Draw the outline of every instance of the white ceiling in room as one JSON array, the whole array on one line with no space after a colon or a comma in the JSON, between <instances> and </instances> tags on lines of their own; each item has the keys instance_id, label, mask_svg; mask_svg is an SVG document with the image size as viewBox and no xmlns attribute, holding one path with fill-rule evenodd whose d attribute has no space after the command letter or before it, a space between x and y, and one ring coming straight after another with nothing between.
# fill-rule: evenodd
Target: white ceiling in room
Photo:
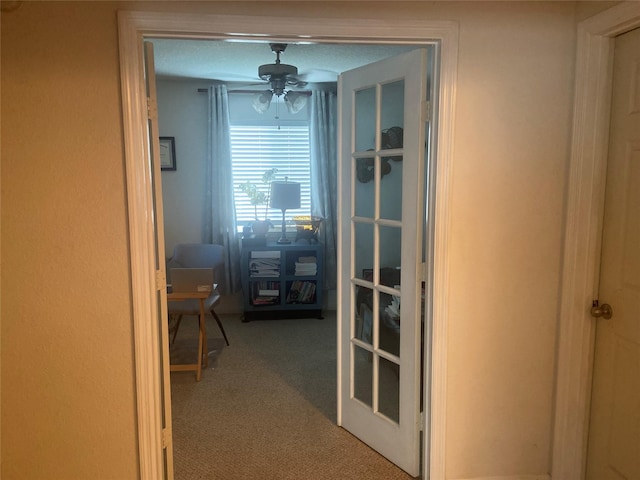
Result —
<instances>
[{"instance_id":1,"label":"white ceiling in room","mask_svg":"<svg viewBox=\"0 0 640 480\"><path fill-rule=\"evenodd\" d=\"M181 39L153 39L155 58L156 75L162 77L185 78L263 84L258 75L258 65L274 63L277 57L271 50L268 42L263 43ZM282 63L296 66L302 80L309 82L335 82L339 73L401 53L416 49L415 45L310 44L289 44L281 57Z\"/></svg>"}]
</instances>

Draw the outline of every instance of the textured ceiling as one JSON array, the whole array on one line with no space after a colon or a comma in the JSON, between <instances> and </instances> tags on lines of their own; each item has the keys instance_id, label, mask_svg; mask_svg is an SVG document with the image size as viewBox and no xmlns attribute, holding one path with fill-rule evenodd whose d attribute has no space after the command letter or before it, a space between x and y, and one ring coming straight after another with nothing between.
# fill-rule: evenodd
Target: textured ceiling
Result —
<instances>
[{"instance_id":1,"label":"textured ceiling","mask_svg":"<svg viewBox=\"0 0 640 480\"><path fill-rule=\"evenodd\" d=\"M157 77L187 78L249 83L261 83L257 73L259 64L275 63L276 56L271 50L268 42L263 43L233 42L205 40L153 39ZM416 48L412 46L338 44L290 44L281 56L281 62L298 67L299 77L306 82L335 82L339 73Z\"/></svg>"}]
</instances>

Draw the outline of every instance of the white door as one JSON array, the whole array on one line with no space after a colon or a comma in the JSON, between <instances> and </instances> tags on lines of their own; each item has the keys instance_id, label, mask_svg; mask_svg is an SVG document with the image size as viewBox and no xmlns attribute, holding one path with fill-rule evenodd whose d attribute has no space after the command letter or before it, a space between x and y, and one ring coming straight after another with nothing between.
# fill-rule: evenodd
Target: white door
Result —
<instances>
[{"instance_id":1,"label":"white door","mask_svg":"<svg viewBox=\"0 0 640 480\"><path fill-rule=\"evenodd\" d=\"M340 121L339 211L340 219L338 290L339 294L338 423L346 429L413 476L419 475L420 459L421 312L423 234L425 211L425 165L427 94L427 49L418 50L343 73L339 79Z\"/></svg>"},{"instance_id":2,"label":"white door","mask_svg":"<svg viewBox=\"0 0 640 480\"><path fill-rule=\"evenodd\" d=\"M600 317L597 322L590 423L587 462L587 480L640 480L640 28L615 38L614 72L608 168L607 174L599 296L600 310L605 303L612 307L611 319Z\"/></svg>"},{"instance_id":3,"label":"white door","mask_svg":"<svg viewBox=\"0 0 640 480\"><path fill-rule=\"evenodd\" d=\"M162 431L163 435L164 479L173 480L173 456L172 433L170 380L168 320L166 290L166 276L162 192L157 104L153 44L145 41L145 72L148 112L148 134L150 151L153 204L153 219L154 231L156 284L158 308L157 307L160 337L158 341L161 360L162 380L160 396L162 404Z\"/></svg>"}]
</instances>

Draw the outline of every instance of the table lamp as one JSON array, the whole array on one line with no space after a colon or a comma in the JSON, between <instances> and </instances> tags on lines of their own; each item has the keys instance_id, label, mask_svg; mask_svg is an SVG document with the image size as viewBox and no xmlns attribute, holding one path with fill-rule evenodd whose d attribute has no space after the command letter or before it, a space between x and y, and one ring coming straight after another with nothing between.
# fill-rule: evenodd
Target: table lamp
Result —
<instances>
[{"instance_id":1,"label":"table lamp","mask_svg":"<svg viewBox=\"0 0 640 480\"><path fill-rule=\"evenodd\" d=\"M292 242L286 237L285 211L288 209L295 209L300 208L300 184L295 182L288 182L285 177L285 181L276 181L271 183L270 208L282 209L282 233L280 239L276 242L279 244L288 244Z\"/></svg>"}]
</instances>

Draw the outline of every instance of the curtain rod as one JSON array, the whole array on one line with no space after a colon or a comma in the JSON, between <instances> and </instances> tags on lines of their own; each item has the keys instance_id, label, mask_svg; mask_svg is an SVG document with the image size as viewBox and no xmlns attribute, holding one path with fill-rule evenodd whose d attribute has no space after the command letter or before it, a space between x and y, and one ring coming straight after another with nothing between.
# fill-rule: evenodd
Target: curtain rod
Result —
<instances>
[{"instance_id":1,"label":"curtain rod","mask_svg":"<svg viewBox=\"0 0 640 480\"><path fill-rule=\"evenodd\" d=\"M261 93L265 90L260 90L238 89L231 89L233 90L228 90L228 93L255 94ZM312 92L308 90L299 91L297 90L293 90L291 91L299 94L311 96ZM208 89L204 88L198 88L197 91L199 93L208 93Z\"/></svg>"}]
</instances>

